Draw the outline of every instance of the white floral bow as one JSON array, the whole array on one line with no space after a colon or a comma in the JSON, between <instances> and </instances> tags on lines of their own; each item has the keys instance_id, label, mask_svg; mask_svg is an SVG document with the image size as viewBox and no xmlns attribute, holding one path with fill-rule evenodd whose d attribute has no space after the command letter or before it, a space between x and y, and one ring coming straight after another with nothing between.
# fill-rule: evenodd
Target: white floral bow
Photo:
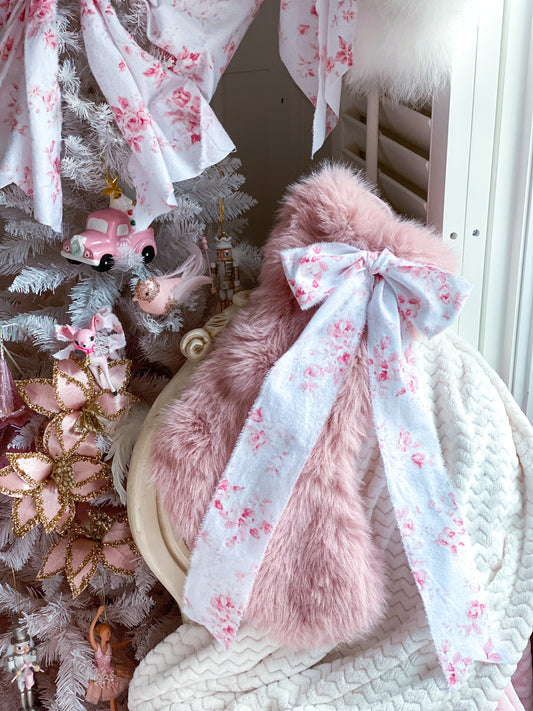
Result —
<instances>
[{"instance_id":1,"label":"white floral bow","mask_svg":"<svg viewBox=\"0 0 533 711\"><path fill-rule=\"evenodd\" d=\"M171 66L166 68L153 55L141 49L120 23L111 4L104 0L80 0L83 36L90 67L131 150L128 168L137 193L136 222L140 230L149 225L153 218L170 211L176 204L172 183L194 177L233 151L235 147L208 104L221 76L263 0L161 0L148 7L148 37L171 55ZM57 0L16 0L0 6L0 85L7 96L0 108L0 188L14 182L33 198L35 219L62 232L62 197L60 175L61 119L60 94L58 82ZM281 0L280 49L282 58L296 82L316 107L313 134L313 153L336 123L339 110L341 77L351 64L351 45L354 29L354 0L296 0L290 3Z\"/></svg>"},{"instance_id":2,"label":"white floral bow","mask_svg":"<svg viewBox=\"0 0 533 711\"><path fill-rule=\"evenodd\" d=\"M412 572L423 600L436 650L449 683L457 683L473 661L504 662L509 659L491 619L475 564L473 550L444 465L432 417L418 395L418 376L410 332L411 325L430 338L445 329L456 317L471 288L465 280L441 270L395 257L388 249L376 254L341 244L329 243L283 251L281 256L289 284L302 309L319 307L295 344L277 361L267 376L217 488L194 548L184 596L184 611L192 619L202 623L229 648L240 624L258 567L295 484L330 413L349 362L366 326L368 334L368 361L374 422L393 507ZM242 520L247 525L231 527L226 524Z\"/></svg>"}]
</instances>

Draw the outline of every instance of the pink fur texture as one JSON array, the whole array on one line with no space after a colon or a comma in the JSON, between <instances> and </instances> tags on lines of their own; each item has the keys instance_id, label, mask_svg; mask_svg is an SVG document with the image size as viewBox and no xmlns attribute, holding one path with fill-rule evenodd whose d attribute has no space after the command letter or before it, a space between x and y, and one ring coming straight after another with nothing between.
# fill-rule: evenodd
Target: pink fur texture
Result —
<instances>
[{"instance_id":1,"label":"pink fur texture","mask_svg":"<svg viewBox=\"0 0 533 711\"><path fill-rule=\"evenodd\" d=\"M325 241L337 241L374 251L388 247L395 255L450 269L454 260L431 230L397 217L347 168L330 165L291 187L280 212L280 219L265 248L260 285L250 297L250 302L219 337L214 353L199 367L183 397L171 405L154 443L151 465L153 481L179 533L191 548L200 527L207 507L264 378L271 366L296 340L314 311L301 311L288 286L279 257L280 250ZM364 513L359 488L358 456L371 415L365 345L361 344L351 363L327 423L295 487L258 572L246 612L246 620L284 645L309 648L352 641L367 635L385 609L383 566Z\"/></svg>"}]
</instances>

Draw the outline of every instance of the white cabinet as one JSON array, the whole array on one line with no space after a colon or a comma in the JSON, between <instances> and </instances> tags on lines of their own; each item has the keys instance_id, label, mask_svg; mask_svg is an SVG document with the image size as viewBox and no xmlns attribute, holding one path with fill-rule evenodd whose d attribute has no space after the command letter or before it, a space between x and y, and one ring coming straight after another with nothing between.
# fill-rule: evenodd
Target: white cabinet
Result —
<instances>
[{"instance_id":1,"label":"white cabinet","mask_svg":"<svg viewBox=\"0 0 533 711\"><path fill-rule=\"evenodd\" d=\"M530 199L533 75L531 67L532 3L528 0L488 0L481 9L478 28L458 55L449 86L435 99L419 110L371 97L358 99L345 95L340 123L334 139L334 155L366 170L376 180L383 195L399 212L433 223L458 254L463 275L475 286L458 323L458 332L479 349L510 386L522 406L526 407L532 348L531 328L533 313L533 245L526 251L531 219Z\"/></svg>"}]
</instances>

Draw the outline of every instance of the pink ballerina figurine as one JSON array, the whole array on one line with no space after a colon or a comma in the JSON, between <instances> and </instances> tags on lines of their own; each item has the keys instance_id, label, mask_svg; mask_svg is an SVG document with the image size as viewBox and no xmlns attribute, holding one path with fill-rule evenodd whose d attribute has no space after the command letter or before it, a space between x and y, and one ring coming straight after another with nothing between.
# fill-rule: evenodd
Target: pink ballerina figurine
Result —
<instances>
[{"instance_id":1,"label":"pink ballerina figurine","mask_svg":"<svg viewBox=\"0 0 533 711\"><path fill-rule=\"evenodd\" d=\"M129 643L129 639L119 643L110 644L111 632L110 626L106 623L96 624L99 617L106 608L101 605L91 623L89 631L89 641L95 653L95 657L98 673L95 679L89 681L85 699L94 705L106 700L110 702L110 711L117 711L116 699L127 687L132 676L131 671L125 666L112 663L112 650L122 647ZM95 630L100 639L98 644L94 634Z\"/></svg>"},{"instance_id":2,"label":"pink ballerina figurine","mask_svg":"<svg viewBox=\"0 0 533 711\"><path fill-rule=\"evenodd\" d=\"M194 244L190 249L191 255L177 270L167 275L139 280L135 286L133 299L143 311L152 315L167 316L194 291L203 285L212 283L211 277L205 275L205 266L201 250Z\"/></svg>"}]
</instances>

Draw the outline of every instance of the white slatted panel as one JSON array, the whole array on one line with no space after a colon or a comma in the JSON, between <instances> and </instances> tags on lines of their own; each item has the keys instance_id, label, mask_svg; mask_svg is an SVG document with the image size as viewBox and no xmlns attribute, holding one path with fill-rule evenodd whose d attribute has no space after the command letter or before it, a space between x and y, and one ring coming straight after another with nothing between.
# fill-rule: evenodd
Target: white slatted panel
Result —
<instances>
[{"instance_id":1,"label":"white slatted panel","mask_svg":"<svg viewBox=\"0 0 533 711\"><path fill-rule=\"evenodd\" d=\"M458 332L483 352L484 318L484 298L486 294L486 266L489 233L494 131L497 119L496 101L499 69L499 37L502 27L502 8L505 0L487 0L487 11L481 14L478 30L464 46L457 57L449 86L429 104L419 109L386 100L377 101L377 96L355 98L345 93L337 141L338 156L365 170L370 180L377 184L382 195L398 213L421 220L435 227L458 255L462 273L474 286L457 325ZM488 360L497 367L495 359Z\"/></svg>"},{"instance_id":2,"label":"white slatted panel","mask_svg":"<svg viewBox=\"0 0 533 711\"><path fill-rule=\"evenodd\" d=\"M431 106L416 110L401 104L395 104L387 100L381 100L379 104L378 119L377 153L378 165L374 168L382 195L399 213L425 220L428 215L428 196L431 135ZM339 131L342 158L352 164L358 169L367 169L367 99L363 97L354 97L344 104ZM370 125L368 131L376 130Z\"/></svg>"}]
</instances>

